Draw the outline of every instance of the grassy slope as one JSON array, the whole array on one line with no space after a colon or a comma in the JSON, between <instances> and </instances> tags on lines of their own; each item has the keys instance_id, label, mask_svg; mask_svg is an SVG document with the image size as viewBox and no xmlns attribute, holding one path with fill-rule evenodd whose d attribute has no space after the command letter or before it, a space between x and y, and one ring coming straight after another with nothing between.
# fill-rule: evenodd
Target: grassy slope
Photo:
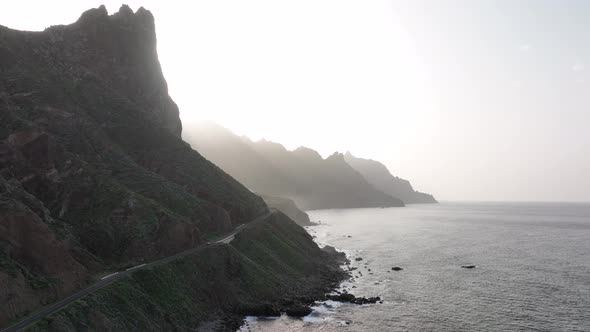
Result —
<instances>
[{"instance_id":1,"label":"grassy slope","mask_svg":"<svg viewBox=\"0 0 590 332\"><path fill-rule=\"evenodd\" d=\"M218 328L233 330L240 314L256 313L264 306L283 308L294 303L307 303L313 298L318 298L343 275L332 260L318 248L307 233L284 215L277 212L265 221L246 229L229 245L218 245L207 248L198 254L151 270L138 271L124 281L118 282L72 305L58 314L31 327L32 332L53 329L68 331L84 330L97 331L102 329L159 331L177 328L196 328L199 324L224 316L232 316L227 326Z\"/></svg>"}]
</instances>

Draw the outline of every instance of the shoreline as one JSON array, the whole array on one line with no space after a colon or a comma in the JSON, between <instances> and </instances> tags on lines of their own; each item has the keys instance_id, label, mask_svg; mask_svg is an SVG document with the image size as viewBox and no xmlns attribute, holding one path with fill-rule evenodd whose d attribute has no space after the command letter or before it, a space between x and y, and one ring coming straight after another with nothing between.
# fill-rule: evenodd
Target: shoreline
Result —
<instances>
[{"instance_id":1,"label":"shoreline","mask_svg":"<svg viewBox=\"0 0 590 332\"><path fill-rule=\"evenodd\" d=\"M313 225L303 227L308 234L312 237L314 242L324 251L336 253L341 257L339 268L344 273L344 277L326 291L322 296L318 296L314 301L304 305L309 309L309 313L303 316L289 315L283 311L277 316L256 316L250 315L243 317L242 323L237 330L238 332L251 331L250 326L251 322L272 321L283 319L298 321L302 321L305 323L318 323L330 318L320 316L330 311L334 311L341 306L345 304L353 304L358 305L367 304L384 303L380 297L371 297L367 298L363 296L358 297L350 292L357 287L353 285L362 274L358 276L354 276L354 270L360 270L360 266L353 266L356 258L360 257L356 252L335 247L327 243L317 241L317 232L313 230L314 227L325 226L324 224L312 221ZM342 320L341 325L348 325L352 322Z\"/></svg>"}]
</instances>

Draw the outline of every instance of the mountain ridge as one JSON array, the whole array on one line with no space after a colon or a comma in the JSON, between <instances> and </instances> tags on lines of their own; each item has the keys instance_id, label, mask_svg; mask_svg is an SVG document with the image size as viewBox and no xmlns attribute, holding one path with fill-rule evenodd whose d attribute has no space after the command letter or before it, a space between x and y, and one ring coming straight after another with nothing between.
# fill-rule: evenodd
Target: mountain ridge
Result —
<instances>
[{"instance_id":1,"label":"mountain ridge","mask_svg":"<svg viewBox=\"0 0 590 332\"><path fill-rule=\"evenodd\" d=\"M374 188L355 170L346 163L342 153L335 153L325 159L312 149L303 147L290 151L280 144L266 140L254 141L240 137L220 125L209 123L202 123L191 126L187 126L183 137L199 152L246 185L251 190L262 194L289 198L304 210L339 208L382 207L404 206L403 202Z\"/></svg>"},{"instance_id":2,"label":"mountain ridge","mask_svg":"<svg viewBox=\"0 0 590 332\"><path fill-rule=\"evenodd\" d=\"M393 196L400 198L405 204L428 203L437 203L436 199L431 195L414 190L409 181L392 175L385 165L375 160L369 159L357 158L348 151L344 154L345 161L361 174L366 180L378 189Z\"/></svg>"}]
</instances>

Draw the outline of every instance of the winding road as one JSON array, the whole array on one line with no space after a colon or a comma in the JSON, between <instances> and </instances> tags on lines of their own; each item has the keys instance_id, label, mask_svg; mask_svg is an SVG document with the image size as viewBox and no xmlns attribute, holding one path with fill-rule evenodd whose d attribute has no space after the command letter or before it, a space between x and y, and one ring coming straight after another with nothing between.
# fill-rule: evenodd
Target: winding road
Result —
<instances>
[{"instance_id":1,"label":"winding road","mask_svg":"<svg viewBox=\"0 0 590 332\"><path fill-rule=\"evenodd\" d=\"M22 330L31 324L41 319L51 315L59 311L68 305L113 283L139 270L152 268L161 265L166 264L180 258L194 254L209 246L220 244L227 244L231 242L237 234L250 225L264 220L270 216L274 211L272 210L264 215L258 217L246 224L242 224L238 226L222 239L212 242L208 242L191 249L148 263L136 266L105 276L95 283L65 298L34 313L14 324L1 330L0 332L14 332Z\"/></svg>"}]
</instances>

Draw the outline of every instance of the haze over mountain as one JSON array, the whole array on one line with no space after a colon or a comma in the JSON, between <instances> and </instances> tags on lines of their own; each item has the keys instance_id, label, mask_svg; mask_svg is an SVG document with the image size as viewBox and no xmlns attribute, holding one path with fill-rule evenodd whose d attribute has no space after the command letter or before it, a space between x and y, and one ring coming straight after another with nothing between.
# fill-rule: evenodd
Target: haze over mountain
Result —
<instances>
[{"instance_id":1,"label":"haze over mountain","mask_svg":"<svg viewBox=\"0 0 590 332\"><path fill-rule=\"evenodd\" d=\"M206 321L219 320L219 313L224 312L221 330L235 329L244 315L276 311L324 294L326 288L342 277L334 257L321 250L304 230L280 212L270 214L263 200L202 156L180 138L182 128L177 107L170 97L157 55L154 16L142 7L134 13L127 5L111 16L102 7L85 11L74 24L51 27L41 32L22 32L0 25L0 328L97 281L103 276L123 271L132 266L155 261L202 245L202 252L135 272L106 288L92 292L84 298L84 306L74 303L58 313L41 321L35 330L161 330L194 329ZM231 245L205 245L207 240L233 230L243 224L243 231L234 237Z\"/></svg>"},{"instance_id":2,"label":"haze over mountain","mask_svg":"<svg viewBox=\"0 0 590 332\"><path fill-rule=\"evenodd\" d=\"M354 157L350 152L346 152L344 156L346 162L361 174L373 186L383 192L400 199L406 204L419 203L437 203L432 195L415 191L409 181L392 175L389 171L386 166L379 162L374 160Z\"/></svg>"},{"instance_id":3,"label":"haze over mountain","mask_svg":"<svg viewBox=\"0 0 590 332\"><path fill-rule=\"evenodd\" d=\"M324 160L315 150L303 147L290 151L280 144L264 140L254 142L246 137L240 137L219 125L208 122L188 126L184 132L185 139L198 151L254 191L264 194L290 198L303 209L353 208L364 207L403 206L403 202L398 198L382 192L374 187L357 171L346 162L343 154L335 153Z\"/></svg>"},{"instance_id":4,"label":"haze over mountain","mask_svg":"<svg viewBox=\"0 0 590 332\"><path fill-rule=\"evenodd\" d=\"M261 195L261 196L265 202L270 208L274 208L282 212L298 224L302 226L310 226L315 224L311 222L309 215L305 212L299 209L299 207L290 199L282 197L265 195Z\"/></svg>"}]
</instances>

